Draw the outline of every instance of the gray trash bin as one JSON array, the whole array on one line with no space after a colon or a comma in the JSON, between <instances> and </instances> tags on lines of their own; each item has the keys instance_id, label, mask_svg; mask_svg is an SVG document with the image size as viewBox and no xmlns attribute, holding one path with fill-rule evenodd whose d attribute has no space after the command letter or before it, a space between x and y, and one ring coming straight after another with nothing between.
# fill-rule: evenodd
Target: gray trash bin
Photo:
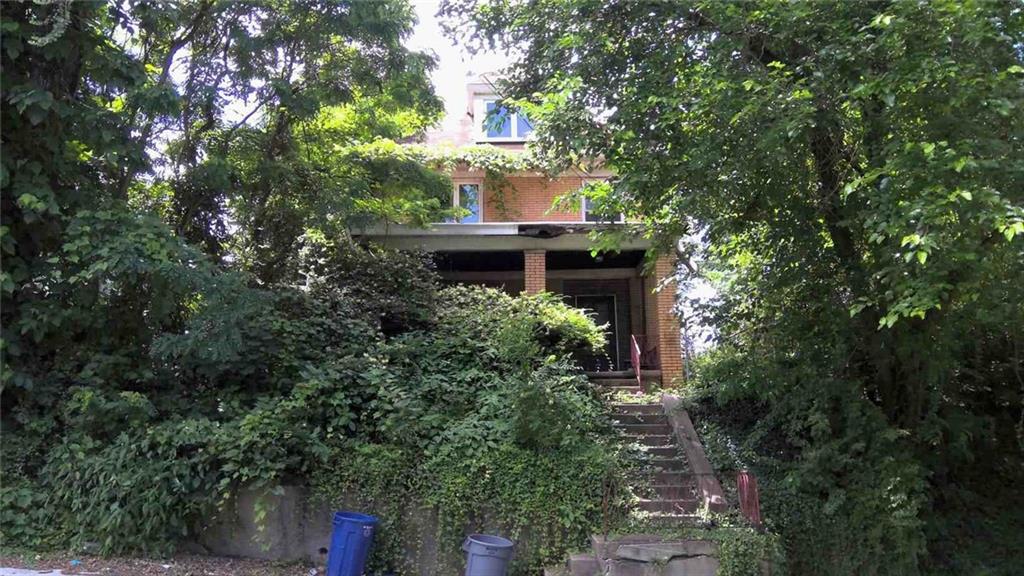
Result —
<instances>
[{"instance_id":1,"label":"gray trash bin","mask_svg":"<svg viewBox=\"0 0 1024 576\"><path fill-rule=\"evenodd\" d=\"M465 576L506 576L508 565L512 555L514 542L498 536L481 534L470 534L464 542L462 548L466 553L466 567Z\"/></svg>"}]
</instances>

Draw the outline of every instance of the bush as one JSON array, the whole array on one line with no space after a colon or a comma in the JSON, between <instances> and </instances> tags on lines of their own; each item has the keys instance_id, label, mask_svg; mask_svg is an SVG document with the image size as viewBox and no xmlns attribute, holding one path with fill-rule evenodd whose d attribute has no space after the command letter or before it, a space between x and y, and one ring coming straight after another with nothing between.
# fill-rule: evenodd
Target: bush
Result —
<instances>
[{"instance_id":1,"label":"bush","mask_svg":"<svg viewBox=\"0 0 1024 576\"><path fill-rule=\"evenodd\" d=\"M603 333L586 315L547 295L514 298L485 288L453 287L440 290L426 256L310 238L291 285L258 287L244 274L221 272L149 223L101 213L84 219L66 252L77 268L76 281L110 288L84 291L54 275L52 291L74 315L95 316L95 307L106 314L115 304L134 313L113 335L109 317L78 325L75 337L63 340L79 353L37 355L38 394L19 389L12 407L5 404L3 510L5 546L97 545L102 553L169 553L242 486L272 490L282 482L312 482L325 497L337 497L342 486L383 507L387 526L399 527L407 502L437 506L445 533L452 537L485 511L512 534L543 534L548 545L518 562L531 569L580 542L617 508L601 509L603 494L621 481L616 450L606 441L611 430L571 354L603 347ZM376 554L375 565L402 569L401 540L385 540ZM136 227L141 245L121 242L102 250L105 235L116 226ZM152 283L172 284L158 299L142 288ZM445 552L458 558L458 538L444 538Z\"/></svg>"},{"instance_id":2,"label":"bush","mask_svg":"<svg viewBox=\"0 0 1024 576\"><path fill-rule=\"evenodd\" d=\"M13 546L17 547L38 548L46 546L53 535L53 527L50 522L50 513L47 507L47 497L46 492L27 479L5 472L0 490L0 542L5 548Z\"/></svg>"},{"instance_id":3,"label":"bush","mask_svg":"<svg viewBox=\"0 0 1024 576\"><path fill-rule=\"evenodd\" d=\"M499 290L472 286L453 286L442 290L439 304L437 330L446 337L479 350L482 343L487 348L482 351L489 357L513 367L529 367L542 358L550 355L563 356L576 353L596 353L604 348L606 334L581 310L565 305L556 295L545 293L535 295L512 297Z\"/></svg>"},{"instance_id":4,"label":"bush","mask_svg":"<svg viewBox=\"0 0 1024 576\"><path fill-rule=\"evenodd\" d=\"M41 476L50 494L48 512L71 532L70 543L77 547L91 542L98 544L102 553L121 553L136 551L157 554L169 553L182 538L195 534L195 521L211 512L222 492L221 468L211 440L217 437L217 425L207 420L188 420L126 430L110 442L100 442L84 435L73 434L48 454L49 461Z\"/></svg>"},{"instance_id":5,"label":"bush","mask_svg":"<svg viewBox=\"0 0 1024 576\"><path fill-rule=\"evenodd\" d=\"M377 569L407 570L398 540L417 541L416 527L407 522L411 504L429 504L437 510L443 551L455 558L467 525L479 525L486 519L504 533L534 544L531 553L517 557L517 570L531 571L585 542L590 534L620 511L622 502L611 499L610 494L624 495L622 461L601 408L585 378L567 356L583 342L600 342L600 330L584 315L549 297L512 297L492 289L459 286L442 289L436 296L436 315L430 328L409 331L391 339L379 350L387 359L371 376L377 395L357 432L358 441L337 447L327 461L329 465L313 474L318 494L333 502L352 492L382 519L382 544L373 561ZM339 461L349 464L340 475L331 472Z\"/></svg>"},{"instance_id":6,"label":"bush","mask_svg":"<svg viewBox=\"0 0 1024 576\"><path fill-rule=\"evenodd\" d=\"M751 469L759 480L763 515L781 536L790 568L795 574L916 574L918 555L924 552L923 522L919 518L924 506L925 476L903 436L889 429L878 409L858 395L857 386L833 381L813 388L816 392L802 397L795 388L783 398L761 398L754 384L768 378L777 386L786 387L789 378L806 378L810 376L792 367L781 373L765 370L743 354L722 347L704 356L697 366L698 380L689 391L691 407L712 462L727 477L739 468Z\"/></svg>"}]
</instances>

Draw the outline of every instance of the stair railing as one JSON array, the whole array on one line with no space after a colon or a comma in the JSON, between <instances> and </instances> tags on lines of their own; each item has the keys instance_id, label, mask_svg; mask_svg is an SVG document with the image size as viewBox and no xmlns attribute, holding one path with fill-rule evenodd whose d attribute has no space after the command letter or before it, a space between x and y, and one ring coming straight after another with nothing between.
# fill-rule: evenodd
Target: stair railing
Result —
<instances>
[{"instance_id":1,"label":"stair railing","mask_svg":"<svg viewBox=\"0 0 1024 576\"><path fill-rule=\"evenodd\" d=\"M741 470L737 472L737 488L738 496L741 512L754 527L761 527L761 514L760 510L758 485L755 477L747 470Z\"/></svg>"},{"instance_id":2,"label":"stair railing","mask_svg":"<svg viewBox=\"0 0 1024 576\"><path fill-rule=\"evenodd\" d=\"M640 388L641 392L646 393L646 391L642 376L642 368L641 361L642 351L637 334L632 334L631 337L630 349L631 361L638 387Z\"/></svg>"}]
</instances>

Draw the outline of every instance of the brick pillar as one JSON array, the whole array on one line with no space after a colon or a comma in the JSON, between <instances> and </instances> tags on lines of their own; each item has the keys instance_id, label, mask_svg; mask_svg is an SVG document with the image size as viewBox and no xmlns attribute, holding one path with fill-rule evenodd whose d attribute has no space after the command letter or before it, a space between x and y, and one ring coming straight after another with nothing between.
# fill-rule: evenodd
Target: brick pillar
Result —
<instances>
[{"instance_id":1,"label":"brick pillar","mask_svg":"<svg viewBox=\"0 0 1024 576\"><path fill-rule=\"evenodd\" d=\"M683 360L681 348L681 326L679 320L674 311L676 301L677 283L673 281L662 284L662 280L675 274L675 258L670 256L660 256L656 262L655 267L655 286L662 286L655 296L656 308L658 349L661 366L663 384L667 386L683 378Z\"/></svg>"},{"instance_id":2,"label":"brick pillar","mask_svg":"<svg viewBox=\"0 0 1024 576\"><path fill-rule=\"evenodd\" d=\"M524 250L524 270L525 292L528 294L534 294L545 291L546 287L546 250Z\"/></svg>"}]
</instances>

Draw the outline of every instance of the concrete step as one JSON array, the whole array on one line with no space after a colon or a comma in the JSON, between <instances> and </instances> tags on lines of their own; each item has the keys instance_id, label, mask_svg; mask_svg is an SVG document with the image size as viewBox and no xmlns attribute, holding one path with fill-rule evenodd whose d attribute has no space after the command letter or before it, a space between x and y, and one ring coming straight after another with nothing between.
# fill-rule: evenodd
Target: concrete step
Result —
<instances>
[{"instance_id":1,"label":"concrete step","mask_svg":"<svg viewBox=\"0 0 1024 576\"><path fill-rule=\"evenodd\" d=\"M719 565L717 558L703 556L699 557L674 559L665 564L640 562L626 559L616 559L609 562L603 576L717 576Z\"/></svg>"},{"instance_id":2,"label":"concrete step","mask_svg":"<svg viewBox=\"0 0 1024 576\"><path fill-rule=\"evenodd\" d=\"M590 380L591 384L603 388L619 386L638 386L637 380L634 378L630 378L601 378L597 379L591 378Z\"/></svg>"},{"instance_id":3,"label":"concrete step","mask_svg":"<svg viewBox=\"0 0 1024 576\"><path fill-rule=\"evenodd\" d=\"M660 447L674 444L675 439L673 436L663 435L645 435L643 436L627 436L626 438L627 442L638 444L642 446Z\"/></svg>"},{"instance_id":4,"label":"concrete step","mask_svg":"<svg viewBox=\"0 0 1024 576\"><path fill-rule=\"evenodd\" d=\"M641 394L642 392L639 386L631 386L627 385L625 386L599 386L598 390L603 393L612 394L620 393L633 394Z\"/></svg>"},{"instance_id":5,"label":"concrete step","mask_svg":"<svg viewBox=\"0 0 1024 576\"><path fill-rule=\"evenodd\" d=\"M649 436L653 435L660 436L668 436L673 434L672 428L665 422L660 424L619 424L614 426L625 434L632 436Z\"/></svg>"},{"instance_id":6,"label":"concrete step","mask_svg":"<svg viewBox=\"0 0 1024 576\"><path fill-rule=\"evenodd\" d=\"M657 543L665 541L665 537L653 534L634 534L609 537L594 533L591 537L591 545L594 555L601 560L605 560L614 557L619 547L624 545Z\"/></svg>"},{"instance_id":7,"label":"concrete step","mask_svg":"<svg viewBox=\"0 0 1024 576\"><path fill-rule=\"evenodd\" d=\"M625 378L631 378L635 377L635 370L620 370L618 371L602 371L594 372L590 371L584 373L590 379ZM641 372L641 377L645 379L660 380L661 376L661 370L642 369Z\"/></svg>"},{"instance_id":8,"label":"concrete step","mask_svg":"<svg viewBox=\"0 0 1024 576\"><path fill-rule=\"evenodd\" d=\"M691 513L652 513L647 517L653 526L667 527L684 526L692 526L697 525L703 520L699 514Z\"/></svg>"},{"instance_id":9,"label":"concrete step","mask_svg":"<svg viewBox=\"0 0 1024 576\"><path fill-rule=\"evenodd\" d=\"M691 539L649 544L625 544L618 547L614 557L607 562L608 569L607 574L615 576L647 576L653 574L661 576L715 576L719 570L719 562L717 556L718 547L714 542Z\"/></svg>"},{"instance_id":10,"label":"concrete step","mask_svg":"<svg viewBox=\"0 0 1024 576\"><path fill-rule=\"evenodd\" d=\"M697 496L696 486L684 484L656 484L646 487L649 489L661 499L672 500L696 500Z\"/></svg>"},{"instance_id":11,"label":"concrete step","mask_svg":"<svg viewBox=\"0 0 1024 576\"><path fill-rule=\"evenodd\" d=\"M687 472L669 471L655 471L650 474L651 486L679 486L696 487L696 482L692 475Z\"/></svg>"},{"instance_id":12,"label":"concrete step","mask_svg":"<svg viewBox=\"0 0 1024 576\"><path fill-rule=\"evenodd\" d=\"M664 445L662 446L650 446L645 449L645 452L648 456L656 458L663 458L682 459L681 453L678 447L674 445Z\"/></svg>"},{"instance_id":13,"label":"concrete step","mask_svg":"<svg viewBox=\"0 0 1024 576\"><path fill-rule=\"evenodd\" d=\"M583 553L571 554L568 563L568 574L572 576L601 576L603 572L599 561L591 551L590 553Z\"/></svg>"},{"instance_id":14,"label":"concrete step","mask_svg":"<svg viewBox=\"0 0 1024 576\"><path fill-rule=\"evenodd\" d=\"M697 501L693 499L641 499L638 505L640 510L648 512L655 512L675 514L684 514L696 512L699 506Z\"/></svg>"},{"instance_id":15,"label":"concrete step","mask_svg":"<svg viewBox=\"0 0 1024 576\"><path fill-rule=\"evenodd\" d=\"M613 413L611 416L612 420L618 423L623 424L668 424L668 420L664 414L625 414Z\"/></svg>"},{"instance_id":16,"label":"concrete step","mask_svg":"<svg viewBox=\"0 0 1024 576\"><path fill-rule=\"evenodd\" d=\"M621 403L611 403L609 406L614 414L664 414L663 406L659 404Z\"/></svg>"},{"instance_id":17,"label":"concrete step","mask_svg":"<svg viewBox=\"0 0 1024 576\"><path fill-rule=\"evenodd\" d=\"M678 458L652 458L647 461L648 465L659 471L684 472L687 468L685 460Z\"/></svg>"}]
</instances>

